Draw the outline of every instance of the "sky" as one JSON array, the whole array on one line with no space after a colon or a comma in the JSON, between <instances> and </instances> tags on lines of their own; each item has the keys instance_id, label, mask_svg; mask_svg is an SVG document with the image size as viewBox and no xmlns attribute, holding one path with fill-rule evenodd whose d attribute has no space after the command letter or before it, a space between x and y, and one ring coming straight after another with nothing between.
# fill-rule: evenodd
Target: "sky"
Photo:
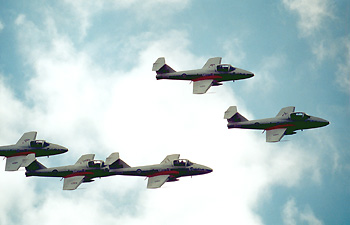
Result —
<instances>
[{"instance_id":1,"label":"sky","mask_svg":"<svg viewBox=\"0 0 350 225\"><path fill-rule=\"evenodd\" d=\"M180 154L182 158L211 167L215 171L205 175L181 178L179 182L165 183L161 189L147 190L145 178L116 176L99 179L92 183L84 183L76 191L62 191L63 182L59 178L25 177L23 168L16 172L4 172L5 160L0 162L0 225L25 224L88 224L104 223L133 224L214 224L273 224L296 225L347 224L350 220L350 141L349 136L350 114L350 5L348 1L315 0L243 1L154 0L78 1L0 1L0 145L14 144L26 131L38 131L38 138L69 148L69 152L57 156L37 158L48 167L74 164L82 154L94 153L97 159L105 160L112 152L119 152L122 159L132 167L160 163L168 154ZM230 105L236 105L240 113L249 119L274 117L282 107L295 106L296 110L329 120L331 125L319 129L300 131L296 135L284 137L280 143L266 143L262 131L227 129L227 121L223 119L224 112ZM253 72L253 78L213 87L205 95L192 95L192 84L186 81L156 80L152 65L158 57L165 57L166 63L176 70L200 69L210 57L222 57L222 62Z\"/></svg>"}]
</instances>

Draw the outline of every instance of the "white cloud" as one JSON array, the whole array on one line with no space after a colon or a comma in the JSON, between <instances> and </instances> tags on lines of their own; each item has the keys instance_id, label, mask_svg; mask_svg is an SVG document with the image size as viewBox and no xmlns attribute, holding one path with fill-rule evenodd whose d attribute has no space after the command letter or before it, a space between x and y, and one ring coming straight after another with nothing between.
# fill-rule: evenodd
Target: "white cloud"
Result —
<instances>
[{"instance_id":1,"label":"white cloud","mask_svg":"<svg viewBox=\"0 0 350 225\"><path fill-rule=\"evenodd\" d=\"M2 21L0 21L0 33L4 28L4 23L3 25Z\"/></svg>"},{"instance_id":2,"label":"white cloud","mask_svg":"<svg viewBox=\"0 0 350 225\"><path fill-rule=\"evenodd\" d=\"M294 198L290 198L286 203L283 209L282 215L284 224L287 225L293 225L300 224L305 222L310 225L322 225L323 223L322 221L317 218L314 214L312 210L309 206L306 206L304 210L301 213L300 211L296 205L295 200Z\"/></svg>"},{"instance_id":3,"label":"white cloud","mask_svg":"<svg viewBox=\"0 0 350 225\"><path fill-rule=\"evenodd\" d=\"M339 47L337 43L339 43L332 40L330 41L326 40L322 40L320 41L314 41L314 43L312 45L312 53L316 56L317 60L318 63L322 63L325 60L333 59L337 54L339 51Z\"/></svg>"},{"instance_id":4,"label":"white cloud","mask_svg":"<svg viewBox=\"0 0 350 225\"><path fill-rule=\"evenodd\" d=\"M23 58L28 58L33 72L25 92L27 101L16 99L10 89L6 89L4 82L0 82L0 102L7 102L8 108L0 108L0 118L6 118L6 124L1 126L2 134L14 130L17 134L3 139L1 143L11 142L14 136L19 137L24 130L37 130L39 134L56 143L69 147L70 151L63 155L48 159L39 159L46 165L73 164L81 154L96 153L96 159L105 159L111 152L118 151L123 159L132 166L158 163L168 154L176 153L195 162L212 167L215 171L211 174L189 178L182 178L180 182L168 183L158 190L147 190L145 179L134 177L115 177L98 179L93 183L82 184L82 189L70 192L62 191L62 182L53 178L25 178L21 172L13 173L6 173L2 170L1 175L6 174L9 187L0 204L2 221L8 224L17 224L25 218L26 224L37 224L38 218L46 224L79 223L87 224L119 222L125 224L158 223L177 224L180 220L189 223L217 223L262 224L260 217L255 212L258 202L265 197L273 186L278 185L294 187L320 166L317 160L318 156L310 154L304 147L297 144L283 142L271 145L265 142L265 137L259 132L239 130L227 130L226 121L222 118L224 112L229 105L238 105L244 109L244 103L235 98L235 93L226 86L214 87L216 94L192 95L192 86L180 81L156 81L155 74L151 71L152 63L160 56L165 56L174 68L189 67L191 62L201 60L189 52L187 34L177 30L163 35L157 34L148 34L153 37L141 48L136 50L134 67L111 71L93 62L92 53L87 50L77 50L71 40L58 32L52 32L56 27L40 29L21 15L17 20L20 45L24 47ZM21 190L20 203L24 202L17 220L12 218L11 210L16 211L16 205L7 205L13 195L12 188ZM88 211L90 216L82 216ZM312 217L305 216L306 221Z\"/></svg>"},{"instance_id":5,"label":"white cloud","mask_svg":"<svg viewBox=\"0 0 350 225\"><path fill-rule=\"evenodd\" d=\"M301 32L301 36L307 36L311 35L315 31L319 30L326 18L332 17L331 6L328 0L283 0L283 4L284 4L286 8L297 13L299 17L298 26Z\"/></svg>"},{"instance_id":6,"label":"white cloud","mask_svg":"<svg viewBox=\"0 0 350 225\"><path fill-rule=\"evenodd\" d=\"M280 73L281 67L282 69L285 64L286 59L284 55L271 55L273 56L269 56L262 58L261 63L256 69L252 69L252 71L256 74L253 79L249 80L249 82L246 82L245 86L248 91L251 90L257 90L261 93L265 93L266 94L275 90L276 86L278 88L276 77L281 75Z\"/></svg>"},{"instance_id":7,"label":"white cloud","mask_svg":"<svg viewBox=\"0 0 350 225\"><path fill-rule=\"evenodd\" d=\"M81 39L85 38L86 35L91 25L90 21L93 17L95 15L102 11L107 11L113 10L117 13L127 10L127 11L132 13L134 18L132 19L137 19L139 23L144 23L146 21L152 21L153 26L158 26L160 24L164 24L165 21L167 21L169 16L174 14L188 6L190 0L151 0L147 1L135 0L104 1L96 1L88 2L79 0L77 1L65 1L65 4L69 7L78 26L81 31Z\"/></svg>"},{"instance_id":8,"label":"white cloud","mask_svg":"<svg viewBox=\"0 0 350 225\"><path fill-rule=\"evenodd\" d=\"M243 60L245 60L246 55L241 46L241 40L237 38L232 38L234 39L227 40L223 42L223 49L226 53L225 57L224 55L225 61L231 62L235 62L235 65L232 66L238 65L243 63Z\"/></svg>"},{"instance_id":9,"label":"white cloud","mask_svg":"<svg viewBox=\"0 0 350 225\"><path fill-rule=\"evenodd\" d=\"M295 200L294 199L290 199L285 205L282 213L283 219L284 224L287 225L296 225L296 217L298 213L298 210L295 204Z\"/></svg>"},{"instance_id":10,"label":"white cloud","mask_svg":"<svg viewBox=\"0 0 350 225\"><path fill-rule=\"evenodd\" d=\"M350 94L350 37L346 37L348 38L344 38L342 42L341 41L343 48L341 49L345 50L344 56L343 59L344 59L343 62L338 64L338 68L336 76L336 82L345 93Z\"/></svg>"}]
</instances>

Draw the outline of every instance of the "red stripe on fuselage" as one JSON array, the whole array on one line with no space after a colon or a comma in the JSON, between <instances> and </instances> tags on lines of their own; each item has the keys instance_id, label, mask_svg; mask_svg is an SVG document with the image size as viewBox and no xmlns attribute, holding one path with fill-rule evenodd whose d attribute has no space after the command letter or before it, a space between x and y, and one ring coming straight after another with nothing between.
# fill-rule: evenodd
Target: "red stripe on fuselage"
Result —
<instances>
[{"instance_id":1,"label":"red stripe on fuselage","mask_svg":"<svg viewBox=\"0 0 350 225\"><path fill-rule=\"evenodd\" d=\"M91 175L94 173L92 172L75 172L77 173L73 173L66 176L64 178L74 177L75 176L80 176Z\"/></svg>"},{"instance_id":2,"label":"red stripe on fuselage","mask_svg":"<svg viewBox=\"0 0 350 225\"><path fill-rule=\"evenodd\" d=\"M220 79L223 77L221 76L216 75L212 75L210 76L205 76L197 78L192 80L192 81L196 82L194 81L207 80L211 80Z\"/></svg>"},{"instance_id":3,"label":"red stripe on fuselage","mask_svg":"<svg viewBox=\"0 0 350 225\"><path fill-rule=\"evenodd\" d=\"M8 156L8 158L13 157L21 156L24 155L35 154L35 152L28 151L26 152L17 152L10 156Z\"/></svg>"},{"instance_id":4,"label":"red stripe on fuselage","mask_svg":"<svg viewBox=\"0 0 350 225\"><path fill-rule=\"evenodd\" d=\"M272 127L270 127L264 130L270 130L283 128L295 126L294 124L285 124L281 125L277 125Z\"/></svg>"},{"instance_id":5,"label":"red stripe on fuselage","mask_svg":"<svg viewBox=\"0 0 350 225\"><path fill-rule=\"evenodd\" d=\"M147 176L148 177L152 177L162 175L176 175L180 173L177 171L160 171L162 172L158 172Z\"/></svg>"}]
</instances>

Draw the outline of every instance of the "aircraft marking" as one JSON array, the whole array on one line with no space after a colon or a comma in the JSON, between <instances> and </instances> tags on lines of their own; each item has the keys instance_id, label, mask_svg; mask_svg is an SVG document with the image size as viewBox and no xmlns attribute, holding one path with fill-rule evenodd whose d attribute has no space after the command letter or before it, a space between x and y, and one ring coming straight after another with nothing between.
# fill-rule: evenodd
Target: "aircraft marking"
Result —
<instances>
[{"instance_id":1,"label":"aircraft marking","mask_svg":"<svg viewBox=\"0 0 350 225\"><path fill-rule=\"evenodd\" d=\"M152 177L162 175L175 175L179 174L179 171L161 171L147 176L148 177Z\"/></svg>"},{"instance_id":2,"label":"aircraft marking","mask_svg":"<svg viewBox=\"0 0 350 225\"><path fill-rule=\"evenodd\" d=\"M266 130L270 130L283 128L295 126L294 124L286 124L282 125L278 125L265 129Z\"/></svg>"},{"instance_id":3,"label":"aircraft marking","mask_svg":"<svg viewBox=\"0 0 350 225\"><path fill-rule=\"evenodd\" d=\"M93 174L95 173L91 172L75 172L77 173L73 173L66 176L63 178L67 178L77 176L94 175Z\"/></svg>"},{"instance_id":4,"label":"aircraft marking","mask_svg":"<svg viewBox=\"0 0 350 225\"><path fill-rule=\"evenodd\" d=\"M25 152L21 152L12 154L12 155L7 157L7 158L20 156L24 155L35 154L35 152L27 151Z\"/></svg>"},{"instance_id":5,"label":"aircraft marking","mask_svg":"<svg viewBox=\"0 0 350 225\"><path fill-rule=\"evenodd\" d=\"M194 81L207 80L213 79L213 80L217 79L222 78L222 76L214 75L210 76L206 76L197 78L192 80L192 81L196 82Z\"/></svg>"}]
</instances>

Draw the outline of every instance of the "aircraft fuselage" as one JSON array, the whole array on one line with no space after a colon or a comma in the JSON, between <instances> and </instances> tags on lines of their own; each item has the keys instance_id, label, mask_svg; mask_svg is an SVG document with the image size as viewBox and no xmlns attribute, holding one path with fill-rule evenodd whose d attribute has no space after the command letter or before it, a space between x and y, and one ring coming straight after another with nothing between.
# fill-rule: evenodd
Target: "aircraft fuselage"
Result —
<instances>
[{"instance_id":1,"label":"aircraft fuselage","mask_svg":"<svg viewBox=\"0 0 350 225\"><path fill-rule=\"evenodd\" d=\"M330 123L326 120L316 117L311 116L308 119L300 121L296 121L289 118L277 118L279 117L265 119L245 121L243 122L229 122L227 126L229 128L253 129L266 130L276 129L281 128L287 128L288 131L292 132L296 130L300 130L316 128L325 126L329 124Z\"/></svg>"},{"instance_id":2,"label":"aircraft fuselage","mask_svg":"<svg viewBox=\"0 0 350 225\"><path fill-rule=\"evenodd\" d=\"M73 176L77 176L82 175L87 177L83 182L88 182L92 179L98 177L103 177L117 175L140 176L144 176L149 177L161 175L170 175L175 178L185 176L190 176L204 174L211 172L212 170L211 168L195 163L190 166L165 166L160 164L145 166L126 168L111 169L107 166L99 168L90 168L86 166L77 166L75 165L59 167L48 168L31 171L26 171L26 176L60 177L64 177L65 178Z\"/></svg>"},{"instance_id":3,"label":"aircraft fuselage","mask_svg":"<svg viewBox=\"0 0 350 225\"><path fill-rule=\"evenodd\" d=\"M236 68L236 70L229 72L219 72L215 70L209 70L203 69L195 70L181 71L169 73L161 73L156 75L157 80L158 79L163 79L184 80L189 80L194 81L212 79L218 82L225 81L231 81L235 80L246 79L254 76L254 74L248 71L243 70L238 68Z\"/></svg>"},{"instance_id":4,"label":"aircraft fuselage","mask_svg":"<svg viewBox=\"0 0 350 225\"><path fill-rule=\"evenodd\" d=\"M0 149L0 156L10 157L23 155L27 155L33 153L34 153L36 157L53 155L60 154L64 153L68 151L68 149L62 146L45 142L45 143L49 145L42 147L38 147L22 146L15 145L1 146Z\"/></svg>"}]
</instances>

